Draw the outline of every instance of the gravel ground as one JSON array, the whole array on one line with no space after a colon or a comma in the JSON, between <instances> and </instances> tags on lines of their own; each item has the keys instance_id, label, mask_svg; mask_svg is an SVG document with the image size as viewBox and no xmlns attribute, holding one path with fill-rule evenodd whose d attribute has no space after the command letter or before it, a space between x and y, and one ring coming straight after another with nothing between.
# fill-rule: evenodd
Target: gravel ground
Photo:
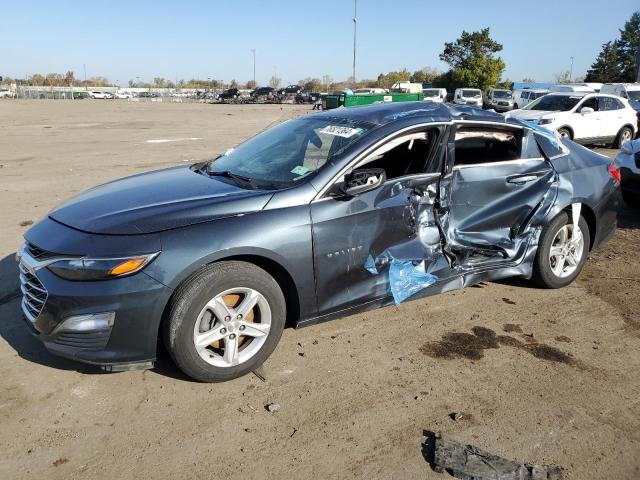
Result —
<instances>
[{"instance_id":1,"label":"gravel ground","mask_svg":"<svg viewBox=\"0 0 640 480\"><path fill-rule=\"evenodd\" d=\"M51 356L24 329L15 295L15 253L25 229L61 201L93 185L122 176L180 163L207 159L269 125L309 111L311 107L136 103L123 101L0 101L0 428L0 479L148 478L380 478L384 479L449 478L431 471L420 453L424 430L439 431L450 437L516 461L560 464L570 479L640 479L640 301L637 292L639 277L640 217L637 211L622 209L619 229L611 242L591 256L577 283L560 290L541 290L519 279L492 283L354 316L304 329L286 331L278 349L264 367L265 382L253 375L223 384L197 384L182 376L162 351L155 370L108 374ZM281 409L271 413L264 407L276 402Z\"/></svg>"}]
</instances>

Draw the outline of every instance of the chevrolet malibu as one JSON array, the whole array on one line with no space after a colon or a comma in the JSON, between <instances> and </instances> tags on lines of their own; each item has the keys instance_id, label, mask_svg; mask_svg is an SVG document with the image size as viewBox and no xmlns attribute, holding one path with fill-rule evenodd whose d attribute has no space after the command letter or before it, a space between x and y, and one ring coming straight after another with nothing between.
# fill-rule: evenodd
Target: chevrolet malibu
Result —
<instances>
[{"instance_id":1,"label":"chevrolet malibu","mask_svg":"<svg viewBox=\"0 0 640 480\"><path fill-rule=\"evenodd\" d=\"M548 289L569 285L580 272L591 249L599 247L615 232L620 173L610 160L541 128L467 106L406 102L359 107L303 116L265 131L211 161L140 174L95 187L62 204L24 234L26 241L18 253L23 311L27 325L52 353L115 371L153 366L159 341L163 341L176 364L191 378L208 382L229 380L256 369L274 350L286 326L302 326L510 276L527 277Z\"/></svg>"}]
</instances>

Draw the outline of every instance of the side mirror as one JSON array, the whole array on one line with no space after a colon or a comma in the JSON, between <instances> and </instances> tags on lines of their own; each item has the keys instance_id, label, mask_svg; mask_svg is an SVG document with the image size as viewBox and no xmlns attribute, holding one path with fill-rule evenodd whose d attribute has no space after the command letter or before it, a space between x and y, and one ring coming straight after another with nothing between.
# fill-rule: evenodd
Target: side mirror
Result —
<instances>
[{"instance_id":1,"label":"side mirror","mask_svg":"<svg viewBox=\"0 0 640 480\"><path fill-rule=\"evenodd\" d=\"M345 175L344 183L341 188L341 191L346 194L352 196L376 189L386 181L386 174L384 169L380 168L373 168L369 169L356 169L349 174Z\"/></svg>"},{"instance_id":2,"label":"side mirror","mask_svg":"<svg viewBox=\"0 0 640 480\"><path fill-rule=\"evenodd\" d=\"M594 113L594 109L590 107L582 107L580 111L581 114L589 114Z\"/></svg>"}]
</instances>

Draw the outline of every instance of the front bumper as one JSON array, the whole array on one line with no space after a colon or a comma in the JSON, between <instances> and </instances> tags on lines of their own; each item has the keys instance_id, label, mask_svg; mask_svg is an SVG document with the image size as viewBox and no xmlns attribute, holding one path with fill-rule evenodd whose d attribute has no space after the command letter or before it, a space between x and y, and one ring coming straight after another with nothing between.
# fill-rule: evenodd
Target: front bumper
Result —
<instances>
[{"instance_id":1,"label":"front bumper","mask_svg":"<svg viewBox=\"0 0 640 480\"><path fill-rule=\"evenodd\" d=\"M127 277L101 281L87 281L79 282L65 280L55 275L23 249L20 253L21 288L23 292L22 307L26 322L30 330L52 354L91 364L115 366L151 362L155 360L158 328L164 307L170 295L169 289L143 272ZM111 327L98 330L80 331L63 330L60 325L70 317L100 313L115 312L115 321ZM33 292L39 293L39 303L33 300ZM41 288L45 293L39 292L34 288Z\"/></svg>"}]
</instances>

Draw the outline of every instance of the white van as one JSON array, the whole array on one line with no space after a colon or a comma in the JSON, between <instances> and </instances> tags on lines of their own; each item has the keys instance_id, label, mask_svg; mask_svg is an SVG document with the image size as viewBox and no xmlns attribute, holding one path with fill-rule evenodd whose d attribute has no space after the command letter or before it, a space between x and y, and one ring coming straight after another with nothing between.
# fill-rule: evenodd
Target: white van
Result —
<instances>
[{"instance_id":1,"label":"white van","mask_svg":"<svg viewBox=\"0 0 640 480\"><path fill-rule=\"evenodd\" d=\"M534 100L549 93L549 90L543 89L524 89L520 90L514 90L513 95L513 108L518 109L523 108Z\"/></svg>"},{"instance_id":2,"label":"white van","mask_svg":"<svg viewBox=\"0 0 640 480\"><path fill-rule=\"evenodd\" d=\"M447 90L444 88L429 88L425 89L421 89L424 95L424 101L429 101L439 103L445 102L447 95Z\"/></svg>"},{"instance_id":3,"label":"white van","mask_svg":"<svg viewBox=\"0 0 640 480\"><path fill-rule=\"evenodd\" d=\"M391 92L412 93L418 93L422 92L422 83L400 82L395 82L390 89Z\"/></svg>"},{"instance_id":4,"label":"white van","mask_svg":"<svg viewBox=\"0 0 640 480\"><path fill-rule=\"evenodd\" d=\"M634 101L640 101L640 83L624 83L612 84L608 83L603 85L600 91L602 93L610 94L619 96L626 99Z\"/></svg>"},{"instance_id":5,"label":"white van","mask_svg":"<svg viewBox=\"0 0 640 480\"><path fill-rule=\"evenodd\" d=\"M479 107L483 107L483 101L482 94L481 90L472 88L457 88L454 93L454 104L464 104L471 105Z\"/></svg>"},{"instance_id":6,"label":"white van","mask_svg":"<svg viewBox=\"0 0 640 480\"><path fill-rule=\"evenodd\" d=\"M580 93L594 93L595 89L584 84L559 84L551 87L550 90L552 92L559 92Z\"/></svg>"}]
</instances>

